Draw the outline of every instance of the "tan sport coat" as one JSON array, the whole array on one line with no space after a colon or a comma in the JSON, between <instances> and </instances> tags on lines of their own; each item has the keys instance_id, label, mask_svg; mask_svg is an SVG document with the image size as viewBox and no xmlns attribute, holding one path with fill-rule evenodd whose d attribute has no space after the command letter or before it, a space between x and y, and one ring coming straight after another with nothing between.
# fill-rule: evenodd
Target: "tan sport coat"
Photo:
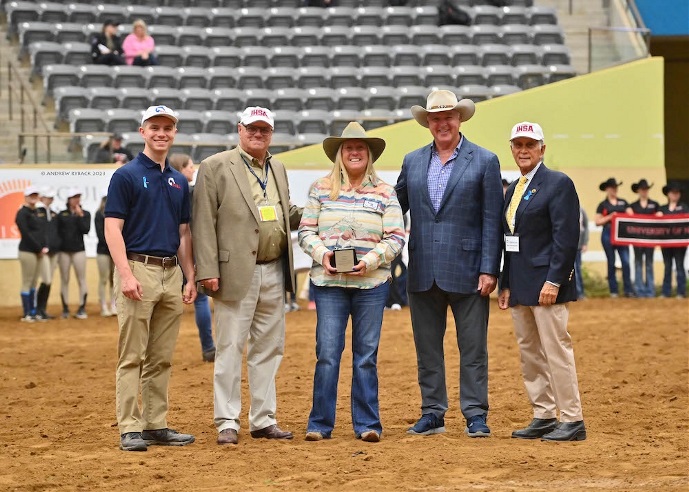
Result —
<instances>
[{"instance_id":1,"label":"tan sport coat","mask_svg":"<svg viewBox=\"0 0 689 492\"><path fill-rule=\"evenodd\" d=\"M220 278L220 288L216 293L197 285L200 292L224 301L237 301L243 299L248 291L256 262L259 237L259 213L253 198L245 167L238 148L213 155L201 162L197 176L193 197L192 216L192 235L197 281L212 278ZM297 230L303 209L290 204L287 175L283 164L271 157L270 164L277 186L285 222L283 226L287 234L287 247L283 254L283 262L285 273L285 290L295 292L296 281L294 274L292 245L289 230Z\"/></svg>"}]
</instances>

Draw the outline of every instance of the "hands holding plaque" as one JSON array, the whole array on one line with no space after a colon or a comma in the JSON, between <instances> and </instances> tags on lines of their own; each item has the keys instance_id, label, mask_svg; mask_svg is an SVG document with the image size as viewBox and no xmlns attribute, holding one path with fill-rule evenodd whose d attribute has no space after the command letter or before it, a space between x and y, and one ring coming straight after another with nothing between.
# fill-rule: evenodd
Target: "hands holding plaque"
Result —
<instances>
[{"instance_id":1,"label":"hands holding plaque","mask_svg":"<svg viewBox=\"0 0 689 492\"><path fill-rule=\"evenodd\" d=\"M366 271L366 263L362 260L357 262L356 252L355 248L351 247L339 248L326 252L323 258L322 265L328 274L332 275L345 273L352 275L363 275Z\"/></svg>"}]
</instances>

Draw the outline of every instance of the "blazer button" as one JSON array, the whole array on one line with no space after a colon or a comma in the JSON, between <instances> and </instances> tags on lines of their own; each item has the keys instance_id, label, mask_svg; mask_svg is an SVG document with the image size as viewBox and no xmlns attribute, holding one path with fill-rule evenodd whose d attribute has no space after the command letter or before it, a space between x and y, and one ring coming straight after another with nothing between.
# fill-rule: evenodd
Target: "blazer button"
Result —
<instances>
[{"instance_id":1,"label":"blazer button","mask_svg":"<svg viewBox=\"0 0 689 492\"><path fill-rule=\"evenodd\" d=\"M435 223L440 223L440 219L435 219Z\"/></svg>"},{"instance_id":2,"label":"blazer button","mask_svg":"<svg viewBox=\"0 0 689 492\"><path fill-rule=\"evenodd\" d=\"M252 251L252 253L251 254L255 256L256 255L256 251Z\"/></svg>"},{"instance_id":3,"label":"blazer button","mask_svg":"<svg viewBox=\"0 0 689 492\"><path fill-rule=\"evenodd\" d=\"M259 234L259 230L257 229L255 229L255 233L258 234Z\"/></svg>"}]
</instances>

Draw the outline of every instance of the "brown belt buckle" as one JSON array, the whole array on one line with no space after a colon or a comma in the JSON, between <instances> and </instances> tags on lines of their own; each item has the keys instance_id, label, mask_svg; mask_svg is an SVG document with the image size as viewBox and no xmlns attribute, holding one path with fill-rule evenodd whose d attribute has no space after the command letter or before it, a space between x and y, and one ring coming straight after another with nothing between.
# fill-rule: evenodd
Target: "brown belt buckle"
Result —
<instances>
[{"instance_id":1,"label":"brown belt buckle","mask_svg":"<svg viewBox=\"0 0 689 492\"><path fill-rule=\"evenodd\" d=\"M176 257L172 256L174 257L166 257L162 258L162 264L163 268L167 268L176 266L177 262L177 261Z\"/></svg>"}]
</instances>

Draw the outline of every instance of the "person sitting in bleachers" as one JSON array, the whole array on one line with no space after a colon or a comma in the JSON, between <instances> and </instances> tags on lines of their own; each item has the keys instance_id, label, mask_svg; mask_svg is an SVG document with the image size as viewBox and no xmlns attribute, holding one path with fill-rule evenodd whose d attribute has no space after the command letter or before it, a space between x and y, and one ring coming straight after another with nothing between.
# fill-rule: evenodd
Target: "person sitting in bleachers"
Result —
<instances>
[{"instance_id":1,"label":"person sitting in bleachers","mask_svg":"<svg viewBox=\"0 0 689 492\"><path fill-rule=\"evenodd\" d=\"M142 19L138 19L133 22L132 33L125 37L123 44L124 55L126 63L130 65L143 66L158 65L158 61L156 55L154 54L155 44L153 37L148 34L146 24Z\"/></svg>"},{"instance_id":2,"label":"person sitting in bleachers","mask_svg":"<svg viewBox=\"0 0 689 492\"><path fill-rule=\"evenodd\" d=\"M115 65L124 65L125 61L122 55L123 51L121 41L117 33L118 22L108 19L103 24L101 33L95 34L91 42L91 48L92 60L94 64Z\"/></svg>"},{"instance_id":3,"label":"person sitting in bleachers","mask_svg":"<svg viewBox=\"0 0 689 492\"><path fill-rule=\"evenodd\" d=\"M134 159L133 153L128 149L122 145L123 135L115 134L102 143L95 156L94 162L99 163L114 163L122 165Z\"/></svg>"}]
</instances>

